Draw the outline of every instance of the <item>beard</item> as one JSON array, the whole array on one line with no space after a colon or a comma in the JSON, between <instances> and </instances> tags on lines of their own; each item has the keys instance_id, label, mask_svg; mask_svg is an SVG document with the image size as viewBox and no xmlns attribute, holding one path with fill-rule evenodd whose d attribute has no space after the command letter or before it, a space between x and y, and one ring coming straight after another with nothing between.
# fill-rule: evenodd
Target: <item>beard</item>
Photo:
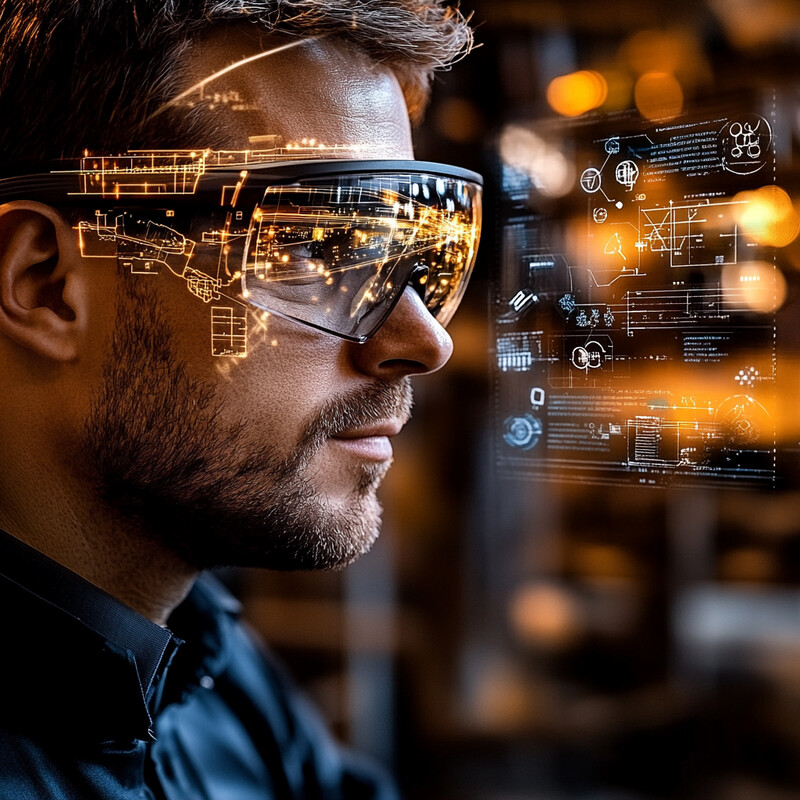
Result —
<instances>
[{"instance_id":1,"label":"beard","mask_svg":"<svg viewBox=\"0 0 800 800\"><path fill-rule=\"evenodd\" d=\"M213 383L192 376L187 364L178 357L170 324L155 291L140 280L120 278L117 324L103 371L103 384L93 400L82 443L100 497L110 508L198 570L218 566L256 566L277 569L319 569L345 566L369 549L380 532L381 508L375 493L390 464L361 463L348 506L334 506L310 483L309 462L331 436L392 417L407 420L413 399L408 377L392 382L374 381L360 390L331 398L303 425L303 433L290 453L281 455L269 444L254 444L247 437L247 421L227 423Z\"/></svg>"}]
</instances>

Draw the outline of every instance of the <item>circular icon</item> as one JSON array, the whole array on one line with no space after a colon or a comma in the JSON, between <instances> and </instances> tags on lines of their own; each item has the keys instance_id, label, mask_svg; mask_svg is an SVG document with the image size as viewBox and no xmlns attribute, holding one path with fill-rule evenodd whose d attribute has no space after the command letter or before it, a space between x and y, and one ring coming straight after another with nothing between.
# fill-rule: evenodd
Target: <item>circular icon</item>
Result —
<instances>
[{"instance_id":1,"label":"circular icon","mask_svg":"<svg viewBox=\"0 0 800 800\"><path fill-rule=\"evenodd\" d=\"M530 450L537 445L543 432L541 420L529 414L519 416L509 416L504 423L506 431L503 437L504 441L510 446L522 450Z\"/></svg>"},{"instance_id":2,"label":"circular icon","mask_svg":"<svg viewBox=\"0 0 800 800\"><path fill-rule=\"evenodd\" d=\"M571 354L571 362L576 369L588 372L589 369L597 369L602 366L605 350L599 342L593 340L588 342L585 346L578 346L574 348Z\"/></svg>"},{"instance_id":3,"label":"circular icon","mask_svg":"<svg viewBox=\"0 0 800 800\"><path fill-rule=\"evenodd\" d=\"M586 348L580 346L573 349L571 359L573 366L579 369L588 369L589 365L589 354Z\"/></svg>"},{"instance_id":4,"label":"circular icon","mask_svg":"<svg viewBox=\"0 0 800 800\"><path fill-rule=\"evenodd\" d=\"M617 137L613 137L605 141L604 149L607 153L613 155L619 153L620 149L620 142Z\"/></svg>"},{"instance_id":5,"label":"circular icon","mask_svg":"<svg viewBox=\"0 0 800 800\"><path fill-rule=\"evenodd\" d=\"M635 162L626 159L618 164L615 171L616 181L629 190L632 189L639 175L639 169Z\"/></svg>"},{"instance_id":6,"label":"circular icon","mask_svg":"<svg viewBox=\"0 0 800 800\"><path fill-rule=\"evenodd\" d=\"M755 173L765 166L770 156L770 147L772 140L772 130L767 120L757 114L742 114L729 122L720 133L720 155L723 167L729 172L740 175L747 175Z\"/></svg>"},{"instance_id":7,"label":"circular icon","mask_svg":"<svg viewBox=\"0 0 800 800\"><path fill-rule=\"evenodd\" d=\"M601 186L601 172L596 168L590 167L585 169L580 178L580 185L586 192L592 194L597 192Z\"/></svg>"},{"instance_id":8,"label":"circular icon","mask_svg":"<svg viewBox=\"0 0 800 800\"><path fill-rule=\"evenodd\" d=\"M602 207L598 207L593 210L593 218L595 222L601 224L607 220L608 214L608 210Z\"/></svg>"}]
</instances>

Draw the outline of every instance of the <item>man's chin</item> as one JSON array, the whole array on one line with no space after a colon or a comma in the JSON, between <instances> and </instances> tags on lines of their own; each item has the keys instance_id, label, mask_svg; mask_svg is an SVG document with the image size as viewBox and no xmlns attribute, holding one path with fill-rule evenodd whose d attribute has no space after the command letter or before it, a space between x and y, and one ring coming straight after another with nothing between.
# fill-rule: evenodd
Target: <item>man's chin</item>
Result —
<instances>
[{"instance_id":1,"label":"man's chin","mask_svg":"<svg viewBox=\"0 0 800 800\"><path fill-rule=\"evenodd\" d=\"M315 502L296 506L292 519L285 528L278 530L271 526L261 532L271 542L267 548L262 548L265 557L261 567L286 570L310 570L341 569L352 563L370 550L380 534L381 526L382 508L375 494L375 485L371 484L368 490L360 489L358 495L336 500L326 497Z\"/></svg>"},{"instance_id":2,"label":"man's chin","mask_svg":"<svg viewBox=\"0 0 800 800\"><path fill-rule=\"evenodd\" d=\"M297 493L291 498L282 498L268 506L259 508L256 502L242 504L232 507L218 498L201 513L194 509L161 506L157 517L151 518L154 523L151 534L188 564L199 570L225 566L254 567L281 570L318 570L343 568L368 551L380 534L382 509L373 488L350 496L349 501L333 500L312 492Z\"/></svg>"}]
</instances>

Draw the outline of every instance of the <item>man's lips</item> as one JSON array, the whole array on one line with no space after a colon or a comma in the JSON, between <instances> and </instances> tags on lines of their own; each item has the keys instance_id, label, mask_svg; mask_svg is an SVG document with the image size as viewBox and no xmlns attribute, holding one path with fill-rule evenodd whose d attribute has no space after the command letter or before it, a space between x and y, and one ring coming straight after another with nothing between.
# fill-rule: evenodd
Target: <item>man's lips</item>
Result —
<instances>
[{"instance_id":1,"label":"man's lips","mask_svg":"<svg viewBox=\"0 0 800 800\"><path fill-rule=\"evenodd\" d=\"M330 437L339 446L356 456L364 460L381 461L387 461L392 458L393 452L390 437L397 435L402 428L404 423L398 420L387 420L357 428L345 430Z\"/></svg>"},{"instance_id":2,"label":"man's lips","mask_svg":"<svg viewBox=\"0 0 800 800\"><path fill-rule=\"evenodd\" d=\"M362 438L381 437L391 437L397 435L402 429L404 422L397 420L386 420L361 427L347 430L335 434L330 438L350 440Z\"/></svg>"}]
</instances>

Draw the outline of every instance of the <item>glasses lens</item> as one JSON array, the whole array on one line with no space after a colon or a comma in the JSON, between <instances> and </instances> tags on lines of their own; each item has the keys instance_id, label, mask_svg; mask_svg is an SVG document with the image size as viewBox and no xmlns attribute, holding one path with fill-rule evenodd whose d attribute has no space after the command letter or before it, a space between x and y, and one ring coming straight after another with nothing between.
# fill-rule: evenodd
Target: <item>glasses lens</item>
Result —
<instances>
[{"instance_id":1,"label":"glasses lens","mask_svg":"<svg viewBox=\"0 0 800 800\"><path fill-rule=\"evenodd\" d=\"M448 322L458 305L473 265L480 231L480 186L461 179L419 174L372 174L308 180L294 185L269 187L253 216L242 279L243 297L252 305L358 341L367 340L385 320L413 274L415 286L429 311L444 325Z\"/></svg>"}]
</instances>

